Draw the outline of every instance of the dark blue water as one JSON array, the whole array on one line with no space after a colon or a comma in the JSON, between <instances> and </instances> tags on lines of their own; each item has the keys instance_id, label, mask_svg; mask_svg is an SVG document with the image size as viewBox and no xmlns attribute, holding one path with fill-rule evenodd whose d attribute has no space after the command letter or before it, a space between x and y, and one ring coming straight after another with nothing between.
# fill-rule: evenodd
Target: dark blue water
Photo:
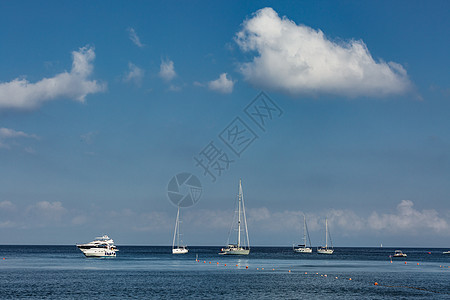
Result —
<instances>
[{"instance_id":1,"label":"dark blue water","mask_svg":"<svg viewBox=\"0 0 450 300\"><path fill-rule=\"evenodd\" d=\"M0 246L0 299L7 299L152 299L186 298L191 299L334 299L383 299L387 298L404 299L450 299L450 255L442 255L443 249L402 248L409 257L390 260L389 255L394 253L394 248L336 248L334 255L302 254L294 253L291 248L279 247L253 247L249 256L239 257L218 256L219 247L191 247L188 255L172 255L170 247L121 246L116 258L87 258L74 246Z\"/></svg>"}]
</instances>

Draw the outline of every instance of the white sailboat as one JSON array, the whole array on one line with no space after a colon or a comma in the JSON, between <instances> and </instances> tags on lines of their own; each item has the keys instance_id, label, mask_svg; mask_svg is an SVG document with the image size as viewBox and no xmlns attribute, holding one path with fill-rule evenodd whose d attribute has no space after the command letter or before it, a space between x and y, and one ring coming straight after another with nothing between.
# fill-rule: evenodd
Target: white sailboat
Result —
<instances>
[{"instance_id":1,"label":"white sailboat","mask_svg":"<svg viewBox=\"0 0 450 300\"><path fill-rule=\"evenodd\" d=\"M247 223L246 219L244 202L241 179L239 182L239 187L237 209L235 212L235 216L234 220L236 220L236 213L237 215L237 244L230 244L229 241L230 235L228 239L227 247L221 249L220 255L248 255L250 252ZM230 234L235 225L234 221L231 227ZM241 232L243 228L246 234L241 236Z\"/></svg>"},{"instance_id":2,"label":"white sailboat","mask_svg":"<svg viewBox=\"0 0 450 300\"><path fill-rule=\"evenodd\" d=\"M304 219L304 231L303 240L303 244L298 245L298 247L297 248L293 247L294 252L301 253L312 253L311 243L309 233L307 228L306 219L305 215L303 213ZM309 247L306 246L306 238L308 238L309 243Z\"/></svg>"},{"instance_id":3,"label":"white sailboat","mask_svg":"<svg viewBox=\"0 0 450 300\"><path fill-rule=\"evenodd\" d=\"M180 241L180 206L178 206L177 216L176 221L174 233L172 250L172 254L184 254L188 253L188 251L187 246L183 245L182 246L182 241ZM176 241L176 246L175 244Z\"/></svg>"},{"instance_id":4,"label":"white sailboat","mask_svg":"<svg viewBox=\"0 0 450 300\"><path fill-rule=\"evenodd\" d=\"M326 230L325 234L326 236L326 240L325 247L318 247L317 249L317 253L322 254L333 254L334 251L331 239L331 237L329 234L328 230L328 226L327 217L326 219ZM328 244L328 237L330 237L330 240L331 246L329 249Z\"/></svg>"}]
</instances>

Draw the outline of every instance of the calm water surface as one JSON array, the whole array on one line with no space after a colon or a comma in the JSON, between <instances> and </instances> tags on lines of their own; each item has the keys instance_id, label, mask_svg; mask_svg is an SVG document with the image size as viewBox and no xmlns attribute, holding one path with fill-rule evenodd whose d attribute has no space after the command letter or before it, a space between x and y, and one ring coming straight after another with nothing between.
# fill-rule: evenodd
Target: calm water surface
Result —
<instances>
[{"instance_id":1,"label":"calm water surface","mask_svg":"<svg viewBox=\"0 0 450 300\"><path fill-rule=\"evenodd\" d=\"M191 247L188 255L172 255L170 247L119 246L119 251L116 258L87 258L74 246L0 246L0 299L7 299L152 299L186 298L191 299L307 299L383 299L387 298L404 299L450 299L450 255L442 255L443 249L402 248L409 257L390 260L389 255L394 253L394 248L336 248L334 255L302 254L294 253L290 247L253 247L248 257L226 257L218 255L219 247Z\"/></svg>"}]
</instances>

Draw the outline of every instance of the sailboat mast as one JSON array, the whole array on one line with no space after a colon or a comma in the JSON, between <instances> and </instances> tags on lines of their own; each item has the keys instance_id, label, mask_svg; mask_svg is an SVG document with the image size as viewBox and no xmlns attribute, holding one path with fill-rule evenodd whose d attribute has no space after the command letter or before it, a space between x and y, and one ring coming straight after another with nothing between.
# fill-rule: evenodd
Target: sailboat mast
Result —
<instances>
[{"instance_id":1,"label":"sailboat mast","mask_svg":"<svg viewBox=\"0 0 450 300\"><path fill-rule=\"evenodd\" d=\"M240 241L241 223L241 201L242 193L241 178L239 181L239 187L238 204L238 238L237 243L238 249L240 246Z\"/></svg>"},{"instance_id":2,"label":"sailboat mast","mask_svg":"<svg viewBox=\"0 0 450 300\"><path fill-rule=\"evenodd\" d=\"M174 232L173 243L173 248L175 248L175 242L177 234L178 229L179 213L180 209L178 205L178 207L177 216L175 226ZM179 241L179 234L178 236L178 243Z\"/></svg>"},{"instance_id":3,"label":"sailboat mast","mask_svg":"<svg viewBox=\"0 0 450 300\"><path fill-rule=\"evenodd\" d=\"M306 247L306 218L304 214L304 247Z\"/></svg>"},{"instance_id":4,"label":"sailboat mast","mask_svg":"<svg viewBox=\"0 0 450 300\"><path fill-rule=\"evenodd\" d=\"M177 221L178 225L177 236L177 248L179 248L180 244L180 208L178 205L178 211L177 216L178 214Z\"/></svg>"},{"instance_id":5,"label":"sailboat mast","mask_svg":"<svg viewBox=\"0 0 450 300\"><path fill-rule=\"evenodd\" d=\"M327 243L328 239L328 235L327 222L327 217L326 220L326 242L325 247L328 248Z\"/></svg>"}]
</instances>

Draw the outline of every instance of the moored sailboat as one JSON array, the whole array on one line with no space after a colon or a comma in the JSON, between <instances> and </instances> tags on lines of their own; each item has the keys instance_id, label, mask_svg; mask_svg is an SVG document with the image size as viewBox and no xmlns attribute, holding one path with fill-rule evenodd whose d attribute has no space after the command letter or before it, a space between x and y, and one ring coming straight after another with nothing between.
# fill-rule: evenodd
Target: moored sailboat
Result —
<instances>
[{"instance_id":1,"label":"moored sailboat","mask_svg":"<svg viewBox=\"0 0 450 300\"><path fill-rule=\"evenodd\" d=\"M245 211L245 207L241 180L239 180L239 187L237 203L237 209L234 213L237 214L237 240L236 244L232 244L228 243L227 247L221 249L220 255L248 255L250 252L247 223L246 218ZM230 235L235 225L233 221L233 223L230 231ZM245 230L245 236L244 233L241 237L241 230ZM236 214L234 218L236 219Z\"/></svg>"},{"instance_id":2,"label":"moored sailboat","mask_svg":"<svg viewBox=\"0 0 450 300\"><path fill-rule=\"evenodd\" d=\"M294 252L301 253L312 253L312 249L311 244L309 233L307 227L306 221L306 217L303 213L304 219L304 229L303 240L303 244L298 245L297 248L293 247ZM309 243L309 247L306 246L306 238L308 238Z\"/></svg>"},{"instance_id":3,"label":"moored sailboat","mask_svg":"<svg viewBox=\"0 0 450 300\"><path fill-rule=\"evenodd\" d=\"M184 254L188 253L188 249L187 246L183 245L182 246L182 241L180 241L180 206L178 206L177 216L176 221L174 233L172 249L172 254ZM175 244L176 241L176 246Z\"/></svg>"},{"instance_id":4,"label":"moored sailboat","mask_svg":"<svg viewBox=\"0 0 450 300\"><path fill-rule=\"evenodd\" d=\"M328 230L328 226L327 217L325 223L326 227L325 234L326 240L325 247L318 247L317 249L317 253L322 254L333 254L334 251L331 239L331 237L329 234ZM331 247L328 247L328 237L330 237L330 239Z\"/></svg>"}]
</instances>

